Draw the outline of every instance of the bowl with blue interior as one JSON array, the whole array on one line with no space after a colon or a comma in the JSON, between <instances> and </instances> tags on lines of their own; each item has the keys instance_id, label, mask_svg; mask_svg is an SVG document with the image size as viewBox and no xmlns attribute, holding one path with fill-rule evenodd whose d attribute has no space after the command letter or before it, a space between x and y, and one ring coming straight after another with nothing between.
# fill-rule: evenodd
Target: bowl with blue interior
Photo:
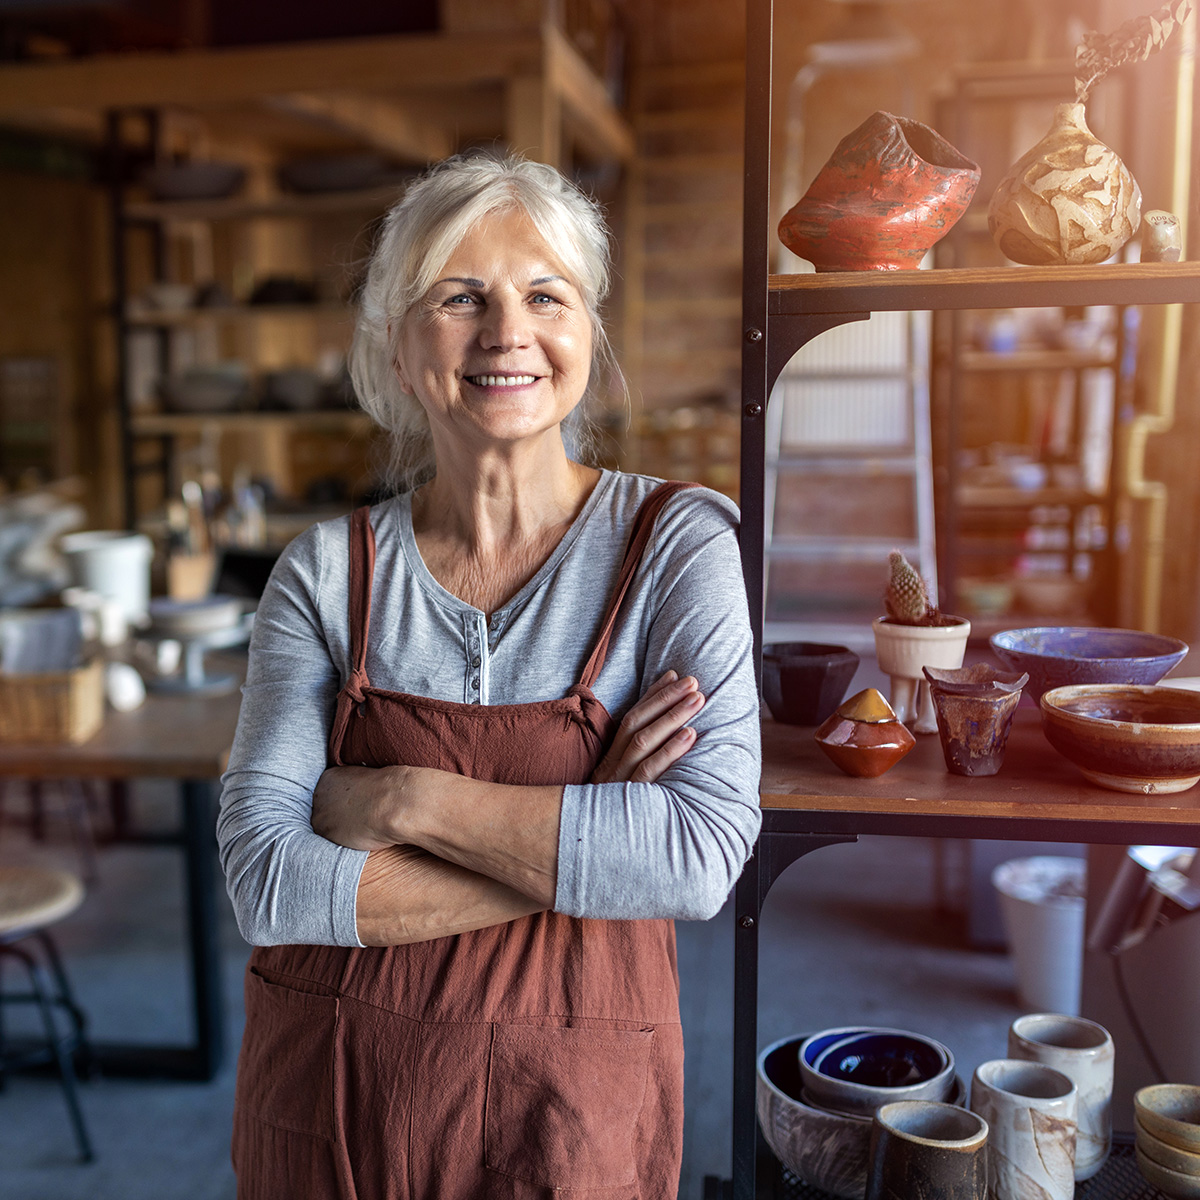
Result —
<instances>
[{"instance_id":1,"label":"bowl with blue interior","mask_svg":"<svg viewBox=\"0 0 1200 1200\"><path fill-rule=\"evenodd\" d=\"M798 1063L805 1096L812 1104L839 1112L870 1116L882 1105L901 1100L944 1101L951 1097L956 1082L954 1057L949 1048L931 1037L905 1030L875 1027L846 1028L826 1030L806 1038L798 1050Z\"/></svg>"},{"instance_id":2,"label":"bowl with blue interior","mask_svg":"<svg viewBox=\"0 0 1200 1200\"><path fill-rule=\"evenodd\" d=\"M1008 630L992 634L990 648L1005 666L1030 675L1025 692L1037 703L1046 691L1059 687L1096 684L1156 684L1185 657L1189 648L1186 642L1168 636L1129 629L1079 626L1048 626Z\"/></svg>"}]
</instances>

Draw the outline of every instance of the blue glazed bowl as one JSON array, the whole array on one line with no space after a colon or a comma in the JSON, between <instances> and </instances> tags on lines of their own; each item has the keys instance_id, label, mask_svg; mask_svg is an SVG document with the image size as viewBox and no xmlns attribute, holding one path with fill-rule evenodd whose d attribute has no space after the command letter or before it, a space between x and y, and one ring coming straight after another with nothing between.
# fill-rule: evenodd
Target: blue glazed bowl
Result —
<instances>
[{"instance_id":1,"label":"blue glazed bowl","mask_svg":"<svg viewBox=\"0 0 1200 1200\"><path fill-rule=\"evenodd\" d=\"M1036 627L998 632L990 638L991 649L1003 664L1030 675L1025 691L1037 703L1044 692L1058 687L1091 684L1155 684L1183 659L1189 648L1185 642L1167 636L1126 629L1082 627Z\"/></svg>"},{"instance_id":2,"label":"blue glazed bowl","mask_svg":"<svg viewBox=\"0 0 1200 1200\"><path fill-rule=\"evenodd\" d=\"M813 1104L830 1110L869 1116L883 1104L909 1099L944 1100L955 1085L954 1057L947 1047L931 1038L904 1030L869 1027L825 1030L804 1040L799 1050L798 1061L805 1097Z\"/></svg>"}]
</instances>

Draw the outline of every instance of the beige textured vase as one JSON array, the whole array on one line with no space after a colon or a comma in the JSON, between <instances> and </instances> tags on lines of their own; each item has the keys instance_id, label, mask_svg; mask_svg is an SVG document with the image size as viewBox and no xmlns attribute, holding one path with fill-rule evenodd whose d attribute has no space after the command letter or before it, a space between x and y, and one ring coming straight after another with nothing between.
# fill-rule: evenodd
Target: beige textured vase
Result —
<instances>
[{"instance_id":1,"label":"beige textured vase","mask_svg":"<svg viewBox=\"0 0 1200 1200\"><path fill-rule=\"evenodd\" d=\"M1137 183L1118 155L1092 135L1086 123L1083 103L1059 104L1049 133L1011 168L994 193L988 211L989 229L1003 254L1015 262L1032 265L1077 265L1099 263L1111 257L1136 233L1140 222L1141 195Z\"/></svg>"}]
</instances>

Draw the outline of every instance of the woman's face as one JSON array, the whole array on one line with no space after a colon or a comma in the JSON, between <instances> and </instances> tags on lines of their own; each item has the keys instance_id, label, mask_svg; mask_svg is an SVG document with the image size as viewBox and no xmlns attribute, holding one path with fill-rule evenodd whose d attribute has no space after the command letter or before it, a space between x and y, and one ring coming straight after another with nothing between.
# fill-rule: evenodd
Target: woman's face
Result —
<instances>
[{"instance_id":1,"label":"woman's face","mask_svg":"<svg viewBox=\"0 0 1200 1200\"><path fill-rule=\"evenodd\" d=\"M418 399L431 421L435 450L458 448L484 449L556 433L559 425L580 400L588 382L592 351L592 324L582 297L568 278L559 260L523 210L515 210L487 216L464 237L427 293L403 320L395 366L402 387Z\"/></svg>"}]
</instances>

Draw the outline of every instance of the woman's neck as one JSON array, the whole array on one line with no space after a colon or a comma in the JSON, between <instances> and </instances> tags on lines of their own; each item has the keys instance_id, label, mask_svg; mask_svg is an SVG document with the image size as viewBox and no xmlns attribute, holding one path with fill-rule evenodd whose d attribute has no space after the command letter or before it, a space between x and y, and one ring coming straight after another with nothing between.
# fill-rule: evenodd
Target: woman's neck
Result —
<instances>
[{"instance_id":1,"label":"woman's neck","mask_svg":"<svg viewBox=\"0 0 1200 1200\"><path fill-rule=\"evenodd\" d=\"M568 460L564 453L548 461L516 463L504 459L440 462L436 476L413 495L412 516L417 546L428 569L444 588L473 606L490 613L518 592L548 559L578 515L599 478L599 471Z\"/></svg>"}]
</instances>

